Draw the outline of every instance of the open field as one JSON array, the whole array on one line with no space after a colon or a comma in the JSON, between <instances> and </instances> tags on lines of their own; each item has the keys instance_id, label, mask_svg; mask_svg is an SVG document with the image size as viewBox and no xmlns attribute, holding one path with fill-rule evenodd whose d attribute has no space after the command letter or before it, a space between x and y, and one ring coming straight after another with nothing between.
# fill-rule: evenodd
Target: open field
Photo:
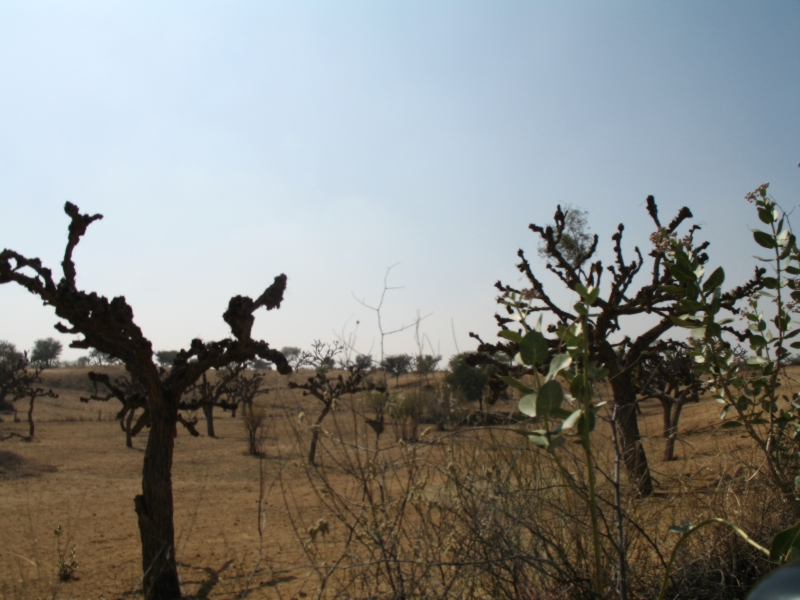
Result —
<instances>
[{"instance_id":1,"label":"open field","mask_svg":"<svg viewBox=\"0 0 800 600\"><path fill-rule=\"evenodd\" d=\"M274 390L257 401L271 415L261 458L248 455L243 420L216 410L216 439L205 436L201 413L197 439L178 429L173 470L177 554L182 582L188 595L204 598L295 598L316 597L321 570L312 568L312 560L334 560L348 531L318 496L321 484L357 492L358 484L346 472L360 446L375 445L375 434L364 430L362 417L352 418L349 407L341 405L325 425L334 435L322 438L321 468L312 471L304 465L309 435L300 415L316 416L318 402L286 387L286 379L270 372L267 383ZM45 385L51 385L61 397L36 401L36 438L30 443L14 437L0 443L0 536L4 558L0 563L0 598L133 598L141 596L141 549L132 499L139 492L145 433L134 439L134 449L126 448L124 435L114 418L118 401L81 403L79 397L88 393L84 369L53 369L44 373ZM647 527L658 536L665 552L672 548L667 526L681 519L693 522L720 509L720 491L731 490L725 501L744 498L748 489L762 481L750 442L739 434L719 429L719 406L705 398L700 404L689 404L682 415L676 462L662 463L661 410L656 401L644 403L640 423L655 479L659 485L657 496L641 501L630 500L629 510L651 517ZM429 467L424 493L432 498L445 488L454 453L483 445L488 439L507 440L509 449L523 439L510 433L466 428L454 433L430 431L413 450L415 459ZM74 542L78 579L61 583L57 577L59 549L67 558ZM12 414L3 414L0 431L27 433L26 400L20 401L18 423ZM386 456L398 461L410 451L397 445L391 426L379 441ZM323 518L331 529L317 540L318 550L310 551L308 528ZM608 455L608 425L598 428L599 453ZM259 541L259 497L265 501L266 529ZM402 492L404 479L400 475L391 491ZM493 409L507 411L513 409L513 401ZM411 377L399 380L402 387L414 384ZM52 533L59 524L63 530L60 539Z\"/></svg>"}]
</instances>

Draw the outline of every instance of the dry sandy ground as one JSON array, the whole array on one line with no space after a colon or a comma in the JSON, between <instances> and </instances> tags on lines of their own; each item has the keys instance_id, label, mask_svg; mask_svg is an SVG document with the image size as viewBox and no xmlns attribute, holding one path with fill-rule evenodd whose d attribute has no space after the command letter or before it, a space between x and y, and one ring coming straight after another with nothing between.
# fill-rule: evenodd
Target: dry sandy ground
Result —
<instances>
[{"instance_id":1,"label":"dry sandy ground","mask_svg":"<svg viewBox=\"0 0 800 600\"><path fill-rule=\"evenodd\" d=\"M80 403L78 397L86 394L85 371L60 369L47 372L48 382L56 387L61 397L36 401L36 439L29 443L15 437L0 443L0 547L0 598L135 598L141 595L140 547L133 498L139 490L145 434L135 439L133 449L127 448L118 422L111 420L119 403ZM325 516L319 508L316 497L298 461L303 461L308 438L298 440L292 426L300 409L313 416L317 408L313 399L303 399L285 389L265 397L262 402L275 415L264 446L264 459L247 455L243 422L217 410L217 439L206 437L202 421L198 426L203 435L193 439L182 428L177 436L173 472L177 553L182 581L188 594L201 598L235 598L249 588L248 598L301 598L314 596L317 582L298 541L299 537L287 515L285 499L302 518L299 530ZM747 441L718 429L718 406L709 401L685 408L677 450L680 460L668 464L661 462L660 405L646 403L641 424L655 476L665 487L695 477L695 485L706 475L711 483L721 470L733 470L740 459L737 448ZM57 580L58 541L65 557L74 542L78 579L64 583ZM258 519L260 468L266 485L266 529L262 545L264 560L256 567L259 554ZM4 414L0 431L27 433L27 423L13 423L13 415ZM59 524L63 533L59 539L52 533ZM24 419L25 400L21 402L20 417Z\"/></svg>"}]
</instances>

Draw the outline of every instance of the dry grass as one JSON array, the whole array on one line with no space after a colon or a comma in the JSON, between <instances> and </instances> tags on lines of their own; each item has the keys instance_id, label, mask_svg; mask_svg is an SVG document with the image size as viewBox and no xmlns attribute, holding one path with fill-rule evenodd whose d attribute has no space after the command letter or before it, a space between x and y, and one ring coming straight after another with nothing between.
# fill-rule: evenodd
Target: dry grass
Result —
<instances>
[{"instance_id":1,"label":"dry grass","mask_svg":"<svg viewBox=\"0 0 800 600\"><path fill-rule=\"evenodd\" d=\"M274 372L268 384L279 389L262 399L261 408L273 416L261 459L250 456L242 420L225 414L216 419L218 439L178 434L173 472L180 572L187 593L196 597L234 598L249 590L248 598L278 598L323 597L392 597L571 598L585 595L584 581L589 572L585 508L554 474L548 457L530 447L524 438L496 429L467 428L438 432L435 424L410 424L406 413L399 427L423 439L417 443L398 443L389 421L379 441L363 419L371 415L369 402L357 397L342 402L324 425L317 468L304 465L309 433L297 414L316 416L317 402L289 390ZM0 458L0 534L6 559L0 562L0 598L134 597L140 588L139 544L132 499L139 489L144 438L135 438L134 449L126 449L118 423L111 421L118 405L78 402L89 391L83 382L87 368L45 371L46 384L57 388L59 399L41 399L37 405L37 438L28 444L16 438L3 442ZM625 498L630 583L634 597L653 597L662 569L659 553L666 556L676 540L667 527L683 519L693 522L710 515L729 517L763 543L785 522L779 499L765 484L749 440L719 428L718 406L705 400L684 410L675 462L661 463L661 417L658 403L645 403L640 423L659 492L654 498ZM737 598L768 566L725 531L710 529L698 535L683 554L672 584L671 597L720 598ZM58 524L76 545L77 581L58 581L58 557L53 530ZM601 424L596 437L601 469L610 473L609 427ZM611 596L616 569L611 536L604 538ZM409 376L399 382L406 397L414 393L415 379ZM3 431L26 429L4 414ZM259 505L265 519L264 537L259 541ZM611 511L607 509L603 532L612 532ZM610 499L610 484L601 484L603 498ZM581 461L575 457L571 467L578 475Z\"/></svg>"}]
</instances>

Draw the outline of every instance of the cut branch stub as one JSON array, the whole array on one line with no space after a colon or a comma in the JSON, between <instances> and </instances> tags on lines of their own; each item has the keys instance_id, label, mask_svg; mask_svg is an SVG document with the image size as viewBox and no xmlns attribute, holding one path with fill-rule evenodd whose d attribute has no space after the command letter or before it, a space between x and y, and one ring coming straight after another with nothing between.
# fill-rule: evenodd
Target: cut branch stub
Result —
<instances>
[{"instance_id":1,"label":"cut branch stub","mask_svg":"<svg viewBox=\"0 0 800 600\"><path fill-rule=\"evenodd\" d=\"M246 341L250 340L252 326L254 322L253 312L264 305L269 311L280 306L286 286L287 279L285 273L275 277L274 281L256 301L246 296L234 296L229 302L228 308L223 315L223 319L228 323L234 336L241 341Z\"/></svg>"},{"instance_id":2,"label":"cut branch stub","mask_svg":"<svg viewBox=\"0 0 800 600\"><path fill-rule=\"evenodd\" d=\"M71 218L68 241L62 266L65 279L74 286L76 274L75 266L72 260L72 252L77 245L91 223L104 217L100 214L96 214L91 216L87 214L80 214L79 208L70 202L65 202L64 212Z\"/></svg>"}]
</instances>

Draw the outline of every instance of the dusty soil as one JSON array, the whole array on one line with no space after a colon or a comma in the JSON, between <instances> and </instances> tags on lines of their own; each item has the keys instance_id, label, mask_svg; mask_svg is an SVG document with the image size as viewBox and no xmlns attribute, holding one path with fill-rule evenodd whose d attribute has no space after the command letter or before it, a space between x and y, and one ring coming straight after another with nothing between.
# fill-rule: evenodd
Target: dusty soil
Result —
<instances>
[{"instance_id":1,"label":"dusty soil","mask_svg":"<svg viewBox=\"0 0 800 600\"><path fill-rule=\"evenodd\" d=\"M0 550L5 555L0 564L0 598L135 598L141 595L140 547L132 498L139 492L145 433L134 439L134 449L126 448L124 434L114 416L119 406L118 401L82 403L79 399L90 392L85 369L56 369L46 372L46 382L60 394L58 399L39 399L35 408L36 436L32 442L15 436L0 443ZM201 418L201 438L192 438L182 428L177 435L173 471L177 552L181 577L187 594L200 598L234 598L249 590L248 598L302 598L314 595L318 582L301 547L308 525L326 517L303 467L309 434L298 422L298 413L316 416L317 402L285 388L285 379L269 374L276 390L259 400L272 417L261 457L248 456L242 420L216 410L216 438L207 438ZM725 473L733 473L744 460L750 444L738 434L719 429L719 407L711 400L685 407L677 450L679 461L662 463L661 408L656 402L645 403L640 423L654 475L665 494L678 485L711 486ZM27 433L25 400L19 405L19 423L12 414L1 414L0 433ZM59 556L68 560L74 543L77 579L62 583L58 577ZM259 496L266 502L266 526L263 539L259 539ZM390 446L395 440L388 434L382 439ZM333 526L330 537L343 534ZM496 408L509 411L513 404ZM59 524L62 534L53 534Z\"/></svg>"}]
</instances>

